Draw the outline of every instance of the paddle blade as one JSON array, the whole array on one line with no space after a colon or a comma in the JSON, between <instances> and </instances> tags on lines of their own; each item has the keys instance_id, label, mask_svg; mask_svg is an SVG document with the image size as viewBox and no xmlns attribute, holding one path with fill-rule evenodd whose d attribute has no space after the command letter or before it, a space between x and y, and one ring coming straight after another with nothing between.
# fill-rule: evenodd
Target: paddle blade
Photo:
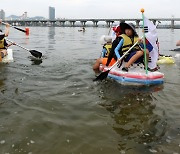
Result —
<instances>
[{"instance_id":1,"label":"paddle blade","mask_svg":"<svg viewBox=\"0 0 180 154\"><path fill-rule=\"evenodd\" d=\"M180 51L180 48L178 48L170 50L171 51Z\"/></svg>"},{"instance_id":2,"label":"paddle blade","mask_svg":"<svg viewBox=\"0 0 180 154\"><path fill-rule=\"evenodd\" d=\"M107 78L108 74L110 70L109 70L105 72L103 72L92 81L95 81L102 80L106 78Z\"/></svg>"},{"instance_id":3,"label":"paddle blade","mask_svg":"<svg viewBox=\"0 0 180 154\"><path fill-rule=\"evenodd\" d=\"M26 33L26 31L17 27L14 27L13 25L13 29L14 28L25 33Z\"/></svg>"},{"instance_id":4,"label":"paddle blade","mask_svg":"<svg viewBox=\"0 0 180 154\"><path fill-rule=\"evenodd\" d=\"M42 57L42 53L38 51L34 50L29 50L29 51L33 56L37 58L41 58Z\"/></svg>"}]
</instances>

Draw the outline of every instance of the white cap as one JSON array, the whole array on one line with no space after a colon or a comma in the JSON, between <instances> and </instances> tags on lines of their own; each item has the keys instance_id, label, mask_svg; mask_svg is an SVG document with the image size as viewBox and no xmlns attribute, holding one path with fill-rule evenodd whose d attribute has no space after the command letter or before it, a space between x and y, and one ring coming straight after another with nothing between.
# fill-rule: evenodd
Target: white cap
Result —
<instances>
[{"instance_id":1,"label":"white cap","mask_svg":"<svg viewBox=\"0 0 180 154\"><path fill-rule=\"evenodd\" d=\"M111 43L112 41L112 37L110 36L105 36L104 40L106 41L104 42Z\"/></svg>"},{"instance_id":2,"label":"white cap","mask_svg":"<svg viewBox=\"0 0 180 154\"><path fill-rule=\"evenodd\" d=\"M112 36L104 35L102 35L100 39L100 43L103 45L106 43L111 43L112 41Z\"/></svg>"}]
</instances>

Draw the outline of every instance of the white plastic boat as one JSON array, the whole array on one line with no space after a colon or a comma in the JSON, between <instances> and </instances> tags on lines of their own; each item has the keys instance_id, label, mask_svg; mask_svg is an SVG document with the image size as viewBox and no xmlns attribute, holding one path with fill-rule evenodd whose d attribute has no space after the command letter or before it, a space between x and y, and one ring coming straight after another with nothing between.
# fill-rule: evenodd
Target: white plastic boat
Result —
<instances>
[{"instance_id":1,"label":"white plastic boat","mask_svg":"<svg viewBox=\"0 0 180 154\"><path fill-rule=\"evenodd\" d=\"M6 56L2 59L2 63L6 63L13 62L14 61L13 56L13 50L11 49L7 49L8 55Z\"/></svg>"}]
</instances>

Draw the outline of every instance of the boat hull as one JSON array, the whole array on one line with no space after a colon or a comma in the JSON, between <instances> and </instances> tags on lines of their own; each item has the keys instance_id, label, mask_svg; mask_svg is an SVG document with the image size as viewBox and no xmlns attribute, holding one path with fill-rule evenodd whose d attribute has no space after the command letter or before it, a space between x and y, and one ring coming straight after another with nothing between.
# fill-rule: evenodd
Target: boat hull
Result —
<instances>
[{"instance_id":1,"label":"boat hull","mask_svg":"<svg viewBox=\"0 0 180 154\"><path fill-rule=\"evenodd\" d=\"M13 56L13 50L11 49L7 49L7 53L9 54L2 59L2 63L6 63L13 62L14 61Z\"/></svg>"},{"instance_id":2,"label":"boat hull","mask_svg":"<svg viewBox=\"0 0 180 154\"><path fill-rule=\"evenodd\" d=\"M115 80L120 83L124 85L154 85L163 84L164 82L164 74L160 72L157 71L153 72L148 71L146 75L146 73L143 66L132 66L129 70L128 72L125 72L120 69L123 67L119 68L115 66L116 67L112 68L108 74L108 78ZM103 72L108 70L108 67L100 66L100 70L103 71Z\"/></svg>"}]
</instances>

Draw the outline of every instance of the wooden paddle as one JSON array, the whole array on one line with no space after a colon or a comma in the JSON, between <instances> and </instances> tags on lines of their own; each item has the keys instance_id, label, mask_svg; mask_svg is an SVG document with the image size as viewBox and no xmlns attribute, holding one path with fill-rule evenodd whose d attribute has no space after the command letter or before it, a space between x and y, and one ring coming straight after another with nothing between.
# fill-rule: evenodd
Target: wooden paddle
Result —
<instances>
[{"instance_id":1,"label":"wooden paddle","mask_svg":"<svg viewBox=\"0 0 180 154\"><path fill-rule=\"evenodd\" d=\"M41 58L42 57L42 53L36 50L30 50L12 41L6 38L6 40L12 43L15 43L15 45L30 52L33 56L37 58Z\"/></svg>"},{"instance_id":2,"label":"wooden paddle","mask_svg":"<svg viewBox=\"0 0 180 154\"><path fill-rule=\"evenodd\" d=\"M107 78L108 74L113 67L119 63L119 61L120 61L131 51L138 42L138 40L129 50L125 52L123 56L115 63L110 67L107 71L103 72L92 81L95 81L102 80L106 78Z\"/></svg>"},{"instance_id":3,"label":"wooden paddle","mask_svg":"<svg viewBox=\"0 0 180 154\"><path fill-rule=\"evenodd\" d=\"M12 27L22 32L27 33L25 32L27 31L22 29L9 24L10 26L11 27ZM7 24L4 22L0 22L5 25Z\"/></svg>"}]
</instances>

